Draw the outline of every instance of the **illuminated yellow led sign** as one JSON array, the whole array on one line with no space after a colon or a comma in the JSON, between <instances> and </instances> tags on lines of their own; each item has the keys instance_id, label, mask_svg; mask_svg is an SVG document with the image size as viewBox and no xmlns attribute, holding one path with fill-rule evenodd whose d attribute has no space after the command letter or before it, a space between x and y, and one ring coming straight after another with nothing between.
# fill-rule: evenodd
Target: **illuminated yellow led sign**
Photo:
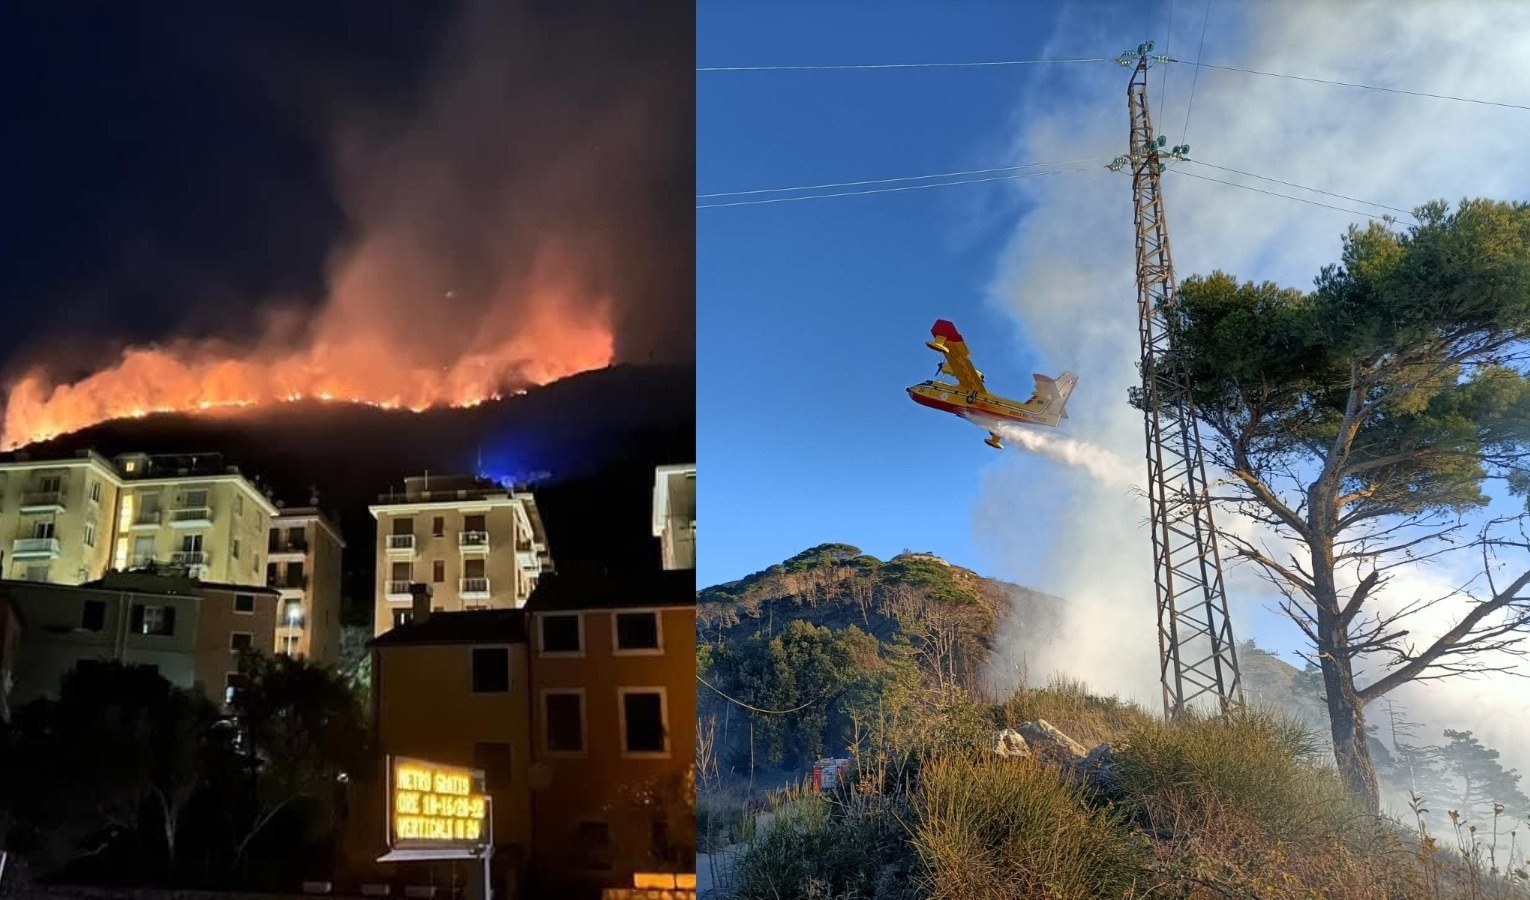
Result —
<instances>
[{"instance_id":1,"label":"illuminated yellow led sign","mask_svg":"<svg viewBox=\"0 0 1530 900\"><path fill-rule=\"evenodd\" d=\"M483 774L475 770L394 756L390 763L390 845L396 848L419 847L482 847L488 843L488 803L483 788Z\"/></svg>"}]
</instances>

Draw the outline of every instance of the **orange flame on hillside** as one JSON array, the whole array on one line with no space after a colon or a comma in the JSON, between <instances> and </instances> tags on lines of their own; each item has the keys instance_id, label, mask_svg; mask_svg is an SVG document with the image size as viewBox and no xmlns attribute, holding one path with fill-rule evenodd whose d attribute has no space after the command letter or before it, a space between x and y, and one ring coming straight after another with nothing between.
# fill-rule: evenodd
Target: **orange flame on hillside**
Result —
<instances>
[{"instance_id":1,"label":"orange flame on hillside","mask_svg":"<svg viewBox=\"0 0 1530 900\"><path fill-rule=\"evenodd\" d=\"M114 364L73 384L54 384L38 370L12 384L6 402L0 446L7 450L111 420L165 412L210 413L304 399L337 400L418 411L440 406L469 407L497 398L512 384L541 384L612 364L615 344L606 303L570 303L562 285L552 284L514 303L464 311L454 307L451 296L400 311L398 304L370 303L342 286L336 300L322 311L305 346L287 350L272 336L245 353L235 355L220 341L127 349ZM459 339L431 354L419 353L411 338L441 337L444 322ZM420 359L444 349L452 356L445 366Z\"/></svg>"}]
</instances>

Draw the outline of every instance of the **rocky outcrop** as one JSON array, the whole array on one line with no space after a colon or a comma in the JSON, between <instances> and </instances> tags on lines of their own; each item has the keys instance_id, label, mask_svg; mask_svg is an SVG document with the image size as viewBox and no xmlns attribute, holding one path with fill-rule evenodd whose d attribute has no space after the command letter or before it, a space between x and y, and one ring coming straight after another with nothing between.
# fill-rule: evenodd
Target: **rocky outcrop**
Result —
<instances>
[{"instance_id":1,"label":"rocky outcrop","mask_svg":"<svg viewBox=\"0 0 1530 900\"><path fill-rule=\"evenodd\" d=\"M1116 767L1117 757L1115 750L1103 743L1089 750L1044 720L1022 723L1018 730L1004 729L997 732L993 753L1006 758L1034 758L1045 764L1054 766L1067 776L1076 779L1091 790L1112 797L1117 791Z\"/></svg>"}]
</instances>

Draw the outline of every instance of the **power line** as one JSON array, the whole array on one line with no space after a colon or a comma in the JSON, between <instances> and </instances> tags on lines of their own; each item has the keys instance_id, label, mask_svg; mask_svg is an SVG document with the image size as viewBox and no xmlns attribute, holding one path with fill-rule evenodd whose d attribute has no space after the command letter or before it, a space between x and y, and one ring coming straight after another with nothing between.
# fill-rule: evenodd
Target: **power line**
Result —
<instances>
[{"instance_id":1,"label":"power line","mask_svg":"<svg viewBox=\"0 0 1530 900\"><path fill-rule=\"evenodd\" d=\"M1530 111L1530 106L1518 104L1400 89L1311 77L1260 71L1232 66L1208 64L1201 62L1188 63L1184 60L1170 59L1169 62L1190 64L1200 68L1208 68L1331 85L1351 87L1391 93L1469 103Z\"/></svg>"},{"instance_id":2,"label":"power line","mask_svg":"<svg viewBox=\"0 0 1530 900\"><path fill-rule=\"evenodd\" d=\"M886 184L907 181L989 174L996 172L1096 162L1110 157L1096 157L1049 163L1038 163L936 174L898 177L837 183L829 183L792 187L725 192L719 192L697 195L698 200L729 196L738 196L864 186L874 184Z\"/></svg>"},{"instance_id":3,"label":"power line","mask_svg":"<svg viewBox=\"0 0 1530 900\"><path fill-rule=\"evenodd\" d=\"M1182 135L1182 143L1186 142L1188 134L1188 126L1193 108L1193 104L1200 66L1199 61L1203 58L1204 44L1211 0L1206 0L1205 11L1203 15L1203 23L1197 55L1197 64L1192 81L1192 85Z\"/></svg>"},{"instance_id":4,"label":"power line","mask_svg":"<svg viewBox=\"0 0 1530 900\"><path fill-rule=\"evenodd\" d=\"M1201 180L1235 187L1267 195L1291 200L1329 209L1367 217L1379 221L1385 221L1387 217L1374 215L1354 209L1344 208L1283 194L1229 181L1212 178L1176 169L1169 170L1176 174Z\"/></svg>"},{"instance_id":5,"label":"power line","mask_svg":"<svg viewBox=\"0 0 1530 900\"><path fill-rule=\"evenodd\" d=\"M1413 215L1411 211L1319 189L1226 167L1219 166L1194 159L1189 159L1184 161L1210 168L1271 182L1362 204L1377 207L1408 216L1412 219Z\"/></svg>"},{"instance_id":6,"label":"power line","mask_svg":"<svg viewBox=\"0 0 1530 900\"><path fill-rule=\"evenodd\" d=\"M1072 58L960 62L871 64L825 65L736 66L730 67L697 67L696 72L788 71L833 70L855 70L921 68L990 67L999 67L1059 63L1110 62L1110 57L1096 58Z\"/></svg>"},{"instance_id":7,"label":"power line","mask_svg":"<svg viewBox=\"0 0 1530 900\"><path fill-rule=\"evenodd\" d=\"M1047 171L1007 175L985 178L886 188L791 197L740 201L725 203L698 205L695 209L705 209L779 203L909 191L952 186L994 182L1049 175L1088 171L1094 167L1080 167L1071 169L1059 169Z\"/></svg>"},{"instance_id":8,"label":"power line","mask_svg":"<svg viewBox=\"0 0 1530 900\"><path fill-rule=\"evenodd\" d=\"M799 711L821 701L824 697L817 698L792 709L784 710L769 710L756 707L732 697L708 682L699 675L696 675L697 680L724 698L739 706L752 711L767 714L784 715Z\"/></svg>"},{"instance_id":9,"label":"power line","mask_svg":"<svg viewBox=\"0 0 1530 900\"><path fill-rule=\"evenodd\" d=\"M1174 0L1168 0L1167 21L1164 37L1164 45L1163 52L1167 54L1170 40L1172 39L1172 28L1174 5ZM1160 101L1158 117L1161 122L1167 94L1167 83L1169 68L1164 67L1160 88Z\"/></svg>"}]
</instances>

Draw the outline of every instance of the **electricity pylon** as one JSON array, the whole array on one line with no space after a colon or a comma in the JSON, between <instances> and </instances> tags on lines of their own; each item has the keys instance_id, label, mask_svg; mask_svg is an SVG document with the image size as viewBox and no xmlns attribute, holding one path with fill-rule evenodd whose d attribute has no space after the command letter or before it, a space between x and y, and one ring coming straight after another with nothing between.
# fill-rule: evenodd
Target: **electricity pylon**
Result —
<instances>
[{"instance_id":1,"label":"electricity pylon","mask_svg":"<svg viewBox=\"0 0 1530 900\"><path fill-rule=\"evenodd\" d=\"M1177 717L1203 698L1215 697L1223 714L1243 703L1242 691L1190 382L1173 346L1178 320L1177 291L1159 179L1169 161L1187 158L1187 144L1164 150L1166 139L1153 133L1146 82L1150 61L1168 62L1167 56L1151 56L1151 41L1116 58L1124 66L1136 65L1127 90L1131 125L1129 153L1109 164L1113 172L1129 166L1132 173L1142 385L1140 399L1144 408L1152 543L1154 556L1162 689L1166 716Z\"/></svg>"}]
</instances>

